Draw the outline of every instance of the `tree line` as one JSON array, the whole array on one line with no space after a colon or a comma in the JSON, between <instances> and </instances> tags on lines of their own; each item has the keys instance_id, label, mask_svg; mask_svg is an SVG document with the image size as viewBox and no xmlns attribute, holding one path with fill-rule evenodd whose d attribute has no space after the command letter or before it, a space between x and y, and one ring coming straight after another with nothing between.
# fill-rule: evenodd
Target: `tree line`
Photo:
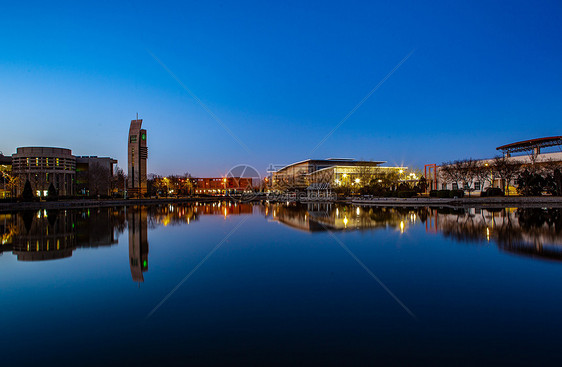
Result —
<instances>
[{"instance_id":1,"label":"tree line","mask_svg":"<svg viewBox=\"0 0 562 367\"><path fill-rule=\"evenodd\" d=\"M537 196L546 193L552 195L562 195L562 162L554 161L538 161L536 156L532 155L529 163L522 163L516 159L503 156L499 156L487 161L466 159L442 163L439 170L440 179L445 183L452 184L469 193L476 190L476 183L480 183L480 191L484 192L485 187L493 191L494 183L499 181L499 193L509 196L509 186L514 187L520 195L529 196Z\"/></svg>"}]
</instances>

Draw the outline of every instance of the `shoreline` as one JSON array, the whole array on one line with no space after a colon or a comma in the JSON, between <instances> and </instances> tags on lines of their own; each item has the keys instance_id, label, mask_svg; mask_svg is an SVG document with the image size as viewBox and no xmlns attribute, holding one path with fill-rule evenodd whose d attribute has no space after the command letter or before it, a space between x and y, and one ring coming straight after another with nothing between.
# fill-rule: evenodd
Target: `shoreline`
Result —
<instances>
[{"instance_id":1,"label":"shoreline","mask_svg":"<svg viewBox=\"0 0 562 367\"><path fill-rule=\"evenodd\" d=\"M517 197L469 198L422 198L360 198L352 199L348 198L335 201L322 201L318 200L303 202L303 204L312 203L339 203L364 206L392 207L392 206L415 207L429 206L434 207L453 207L457 208L466 207L484 208L489 207L549 207L562 208L562 197ZM230 201L240 201L236 198L227 196L214 197L156 198L138 199L88 199L57 201L31 202L0 203L0 212L7 212L25 210L56 209L73 209L102 207L180 203ZM257 202L267 199L261 198L247 202Z\"/></svg>"},{"instance_id":2,"label":"shoreline","mask_svg":"<svg viewBox=\"0 0 562 367\"><path fill-rule=\"evenodd\" d=\"M57 209L79 209L84 208L107 207L120 206L143 205L165 204L174 203L201 202L234 201L237 199L230 197L224 197L214 197L194 198L190 197L182 198L162 198L156 199L152 198L130 199L89 199L69 200L53 201L31 202L0 203L0 212L6 212L24 210Z\"/></svg>"},{"instance_id":3,"label":"shoreline","mask_svg":"<svg viewBox=\"0 0 562 367\"><path fill-rule=\"evenodd\" d=\"M488 207L551 207L562 208L562 197L496 197L484 198L476 197L474 198L385 198L359 199L346 200L345 202L350 204L368 206L444 206L460 208L465 207L485 208Z\"/></svg>"}]
</instances>

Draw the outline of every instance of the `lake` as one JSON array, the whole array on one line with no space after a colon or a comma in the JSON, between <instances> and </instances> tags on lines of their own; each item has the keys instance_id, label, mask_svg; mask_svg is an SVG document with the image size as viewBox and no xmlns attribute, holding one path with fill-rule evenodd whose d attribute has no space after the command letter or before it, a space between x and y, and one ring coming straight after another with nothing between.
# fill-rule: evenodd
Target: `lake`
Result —
<instances>
[{"instance_id":1,"label":"lake","mask_svg":"<svg viewBox=\"0 0 562 367\"><path fill-rule=\"evenodd\" d=\"M0 213L0 331L4 365L161 365L165 364L328 365L557 365L562 355L562 214L560 209L474 208L376 208L328 204L289 205L216 202L67 210L48 210Z\"/></svg>"}]
</instances>

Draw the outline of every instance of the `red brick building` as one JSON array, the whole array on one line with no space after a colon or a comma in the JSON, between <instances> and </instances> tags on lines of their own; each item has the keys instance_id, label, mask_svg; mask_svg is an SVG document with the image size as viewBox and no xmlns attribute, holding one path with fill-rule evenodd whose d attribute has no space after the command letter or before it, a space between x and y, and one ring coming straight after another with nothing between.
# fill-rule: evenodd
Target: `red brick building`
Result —
<instances>
[{"instance_id":1,"label":"red brick building","mask_svg":"<svg viewBox=\"0 0 562 367\"><path fill-rule=\"evenodd\" d=\"M214 178L196 178L192 179L194 188L196 194L201 194L220 195L229 193L249 191L253 189L253 185L252 178L232 177L216 177Z\"/></svg>"}]
</instances>

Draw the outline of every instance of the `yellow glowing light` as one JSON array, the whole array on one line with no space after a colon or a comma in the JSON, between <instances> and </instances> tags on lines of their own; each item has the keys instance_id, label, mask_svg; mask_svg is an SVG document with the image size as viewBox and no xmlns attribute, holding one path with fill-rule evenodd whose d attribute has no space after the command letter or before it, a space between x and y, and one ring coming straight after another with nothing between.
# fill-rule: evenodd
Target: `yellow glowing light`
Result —
<instances>
[{"instance_id":1,"label":"yellow glowing light","mask_svg":"<svg viewBox=\"0 0 562 367\"><path fill-rule=\"evenodd\" d=\"M358 178L356 178L355 181L355 183L360 183L360 179Z\"/></svg>"},{"instance_id":2,"label":"yellow glowing light","mask_svg":"<svg viewBox=\"0 0 562 367\"><path fill-rule=\"evenodd\" d=\"M405 170L401 169L399 171L400 174L404 173L404 171Z\"/></svg>"},{"instance_id":3,"label":"yellow glowing light","mask_svg":"<svg viewBox=\"0 0 562 367\"><path fill-rule=\"evenodd\" d=\"M360 209L361 208L357 207L356 212L357 215L360 215Z\"/></svg>"},{"instance_id":4,"label":"yellow glowing light","mask_svg":"<svg viewBox=\"0 0 562 367\"><path fill-rule=\"evenodd\" d=\"M348 177L346 176L348 175L344 173L342 176L344 178Z\"/></svg>"},{"instance_id":5,"label":"yellow glowing light","mask_svg":"<svg viewBox=\"0 0 562 367\"><path fill-rule=\"evenodd\" d=\"M403 233L404 233L404 223L402 220L400 223L400 232Z\"/></svg>"},{"instance_id":6,"label":"yellow glowing light","mask_svg":"<svg viewBox=\"0 0 562 367\"><path fill-rule=\"evenodd\" d=\"M490 231L488 227L486 229L486 236L488 243L490 240Z\"/></svg>"},{"instance_id":7,"label":"yellow glowing light","mask_svg":"<svg viewBox=\"0 0 562 367\"><path fill-rule=\"evenodd\" d=\"M344 223L345 228L347 228L347 226L348 220L346 216L345 216L343 221Z\"/></svg>"}]
</instances>

